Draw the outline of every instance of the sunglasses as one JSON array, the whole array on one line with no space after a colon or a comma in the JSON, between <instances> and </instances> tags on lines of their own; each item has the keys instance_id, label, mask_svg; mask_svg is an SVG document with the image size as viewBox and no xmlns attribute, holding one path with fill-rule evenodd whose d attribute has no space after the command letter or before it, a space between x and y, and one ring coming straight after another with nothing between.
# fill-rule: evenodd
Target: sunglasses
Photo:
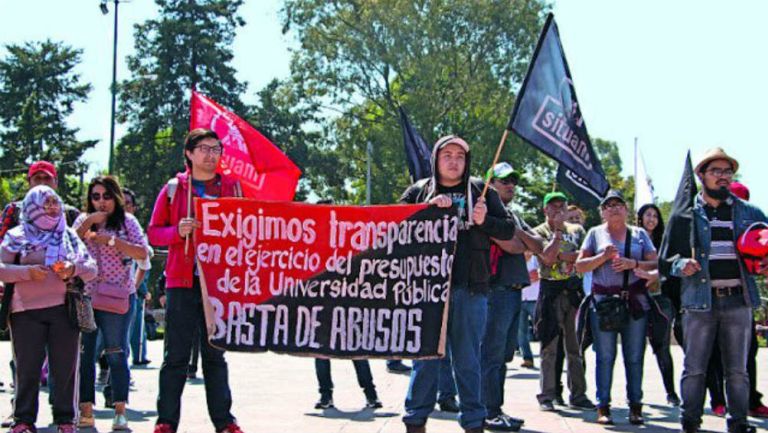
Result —
<instances>
[{"instance_id":1,"label":"sunglasses","mask_svg":"<svg viewBox=\"0 0 768 433\"><path fill-rule=\"evenodd\" d=\"M112 200L114 199L114 195L112 193L106 192L102 194L97 192L93 192L90 197L92 201L98 201L102 200L107 201Z\"/></svg>"}]
</instances>

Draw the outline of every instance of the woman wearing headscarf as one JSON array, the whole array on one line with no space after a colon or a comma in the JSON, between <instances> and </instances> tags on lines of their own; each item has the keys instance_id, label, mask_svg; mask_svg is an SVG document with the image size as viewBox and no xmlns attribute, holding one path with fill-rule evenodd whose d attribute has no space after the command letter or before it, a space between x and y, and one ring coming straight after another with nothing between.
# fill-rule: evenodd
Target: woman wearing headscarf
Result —
<instances>
[{"instance_id":1,"label":"woman wearing headscarf","mask_svg":"<svg viewBox=\"0 0 768 433\"><path fill-rule=\"evenodd\" d=\"M129 332L132 320L136 294L132 264L134 260L144 260L148 254L148 246L142 229L135 217L125 211L122 189L116 179L110 176L97 176L91 182L88 189L86 212L81 214L73 225L78 234L84 241L91 255L96 259L99 269L97 278L86 284L86 290L92 297L96 323L103 339L105 353L110 369L110 384L115 410L112 426L113 430L127 430L126 405L128 401L130 374L128 363L129 343ZM92 427L96 424L92 409L95 402L95 373L97 333L83 335L83 358L80 369L80 411L79 427Z\"/></svg>"},{"instance_id":2,"label":"woman wearing headscarf","mask_svg":"<svg viewBox=\"0 0 768 433\"><path fill-rule=\"evenodd\" d=\"M667 402L673 406L680 406L680 399L675 390L674 379L674 370L672 358L670 351L671 331L673 320L675 316L675 310L671 300L661 289L657 272L650 272L640 269L634 271L637 276L647 280L647 286L649 290L649 294L658 305L663 315L651 314L650 323L649 342L655 354L662 377L667 396ZM645 230L657 251L660 247L664 231L664 225L659 208L653 204L645 204L637 211L637 225Z\"/></svg>"},{"instance_id":3,"label":"woman wearing headscarf","mask_svg":"<svg viewBox=\"0 0 768 433\"><path fill-rule=\"evenodd\" d=\"M16 363L15 384L14 424L10 431L14 433L34 433L37 415L40 374L47 352L50 372L56 387L53 403L53 416L59 433L74 433L76 375L79 355L79 330L70 322L65 305L66 283L76 276L86 281L93 279L97 274L96 264L75 232L67 227L62 200L51 187L41 185L31 189L24 198L22 206L21 224L7 232L0 247L0 281L15 284L10 304L10 323L12 347Z\"/></svg>"}]
</instances>

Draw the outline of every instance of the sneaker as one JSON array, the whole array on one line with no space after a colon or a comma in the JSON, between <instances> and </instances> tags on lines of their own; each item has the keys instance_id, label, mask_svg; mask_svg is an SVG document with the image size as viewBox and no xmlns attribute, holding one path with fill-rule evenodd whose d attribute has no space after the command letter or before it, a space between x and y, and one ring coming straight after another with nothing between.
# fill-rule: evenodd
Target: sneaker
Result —
<instances>
[{"instance_id":1,"label":"sneaker","mask_svg":"<svg viewBox=\"0 0 768 433\"><path fill-rule=\"evenodd\" d=\"M439 407L440 411L452 413L456 413L460 412L460 408L455 398L451 396L451 398L444 399L438 402Z\"/></svg>"},{"instance_id":2,"label":"sneaker","mask_svg":"<svg viewBox=\"0 0 768 433\"><path fill-rule=\"evenodd\" d=\"M768 408L764 405L760 404L760 405L749 411L749 416L760 418L768 418Z\"/></svg>"},{"instance_id":3,"label":"sneaker","mask_svg":"<svg viewBox=\"0 0 768 433\"><path fill-rule=\"evenodd\" d=\"M515 432L519 431L522 426L522 424L512 422L509 418L506 417L502 414L493 418L485 418L485 429L492 431Z\"/></svg>"},{"instance_id":4,"label":"sneaker","mask_svg":"<svg viewBox=\"0 0 768 433\"><path fill-rule=\"evenodd\" d=\"M93 428L95 425L95 418L92 414L91 416L80 415L80 416L77 423L77 427L80 428Z\"/></svg>"},{"instance_id":5,"label":"sneaker","mask_svg":"<svg viewBox=\"0 0 768 433\"><path fill-rule=\"evenodd\" d=\"M331 396L329 395L321 395L320 400L314 405L315 409L330 409L335 407Z\"/></svg>"},{"instance_id":6,"label":"sneaker","mask_svg":"<svg viewBox=\"0 0 768 433\"><path fill-rule=\"evenodd\" d=\"M541 411L552 412L556 410L552 401L544 401L540 402L539 406Z\"/></svg>"},{"instance_id":7,"label":"sneaker","mask_svg":"<svg viewBox=\"0 0 768 433\"><path fill-rule=\"evenodd\" d=\"M525 424L525 421L523 419L519 418L513 417L504 413L502 413L501 416L508 420L511 423L516 423L521 425Z\"/></svg>"},{"instance_id":8,"label":"sneaker","mask_svg":"<svg viewBox=\"0 0 768 433\"><path fill-rule=\"evenodd\" d=\"M569 407L574 409L585 410L595 410L596 408L593 402L589 400L586 396L583 396L574 400L569 403Z\"/></svg>"},{"instance_id":9,"label":"sneaker","mask_svg":"<svg viewBox=\"0 0 768 433\"><path fill-rule=\"evenodd\" d=\"M76 433L77 429L75 425L71 423L67 424L59 424L57 427L57 433Z\"/></svg>"},{"instance_id":10,"label":"sneaker","mask_svg":"<svg viewBox=\"0 0 768 433\"><path fill-rule=\"evenodd\" d=\"M679 396L675 393L674 392L667 395L667 403L674 407L679 407L681 403Z\"/></svg>"},{"instance_id":11,"label":"sneaker","mask_svg":"<svg viewBox=\"0 0 768 433\"><path fill-rule=\"evenodd\" d=\"M534 363L532 359L526 359L521 363L521 367L523 368L530 369L534 369L535 367Z\"/></svg>"},{"instance_id":12,"label":"sneaker","mask_svg":"<svg viewBox=\"0 0 768 433\"><path fill-rule=\"evenodd\" d=\"M151 360L148 360L144 359L146 360L142 360L134 362L133 361L133 366L145 366L151 363Z\"/></svg>"},{"instance_id":13,"label":"sneaker","mask_svg":"<svg viewBox=\"0 0 768 433\"><path fill-rule=\"evenodd\" d=\"M16 423L11 428L8 433L36 433L37 431L35 426L25 423Z\"/></svg>"},{"instance_id":14,"label":"sneaker","mask_svg":"<svg viewBox=\"0 0 768 433\"><path fill-rule=\"evenodd\" d=\"M9 414L0 424L0 427L5 428L11 427L14 423L15 419L13 414Z\"/></svg>"},{"instance_id":15,"label":"sneaker","mask_svg":"<svg viewBox=\"0 0 768 433\"><path fill-rule=\"evenodd\" d=\"M727 412L726 406L722 405L717 405L712 409L712 413L716 416L721 417L725 417Z\"/></svg>"},{"instance_id":16,"label":"sneaker","mask_svg":"<svg viewBox=\"0 0 768 433\"><path fill-rule=\"evenodd\" d=\"M115 414L113 421L112 429L117 431L128 430L129 430L127 418L126 418L125 414Z\"/></svg>"},{"instance_id":17,"label":"sneaker","mask_svg":"<svg viewBox=\"0 0 768 433\"><path fill-rule=\"evenodd\" d=\"M233 422L227 425L224 429L217 431L217 433L243 433L242 429L235 423Z\"/></svg>"},{"instance_id":18,"label":"sneaker","mask_svg":"<svg viewBox=\"0 0 768 433\"><path fill-rule=\"evenodd\" d=\"M397 362L395 363L388 363L387 366L387 371L391 373L401 374L410 373L412 369L411 367L406 365L401 362Z\"/></svg>"},{"instance_id":19,"label":"sneaker","mask_svg":"<svg viewBox=\"0 0 768 433\"><path fill-rule=\"evenodd\" d=\"M558 395L554 400L554 404L558 405L559 406L566 406L565 402L562 396L560 395Z\"/></svg>"},{"instance_id":20,"label":"sneaker","mask_svg":"<svg viewBox=\"0 0 768 433\"><path fill-rule=\"evenodd\" d=\"M158 423L160 424L156 424L154 429L154 433L175 433L175 431L171 425L170 424L162 423Z\"/></svg>"},{"instance_id":21,"label":"sneaker","mask_svg":"<svg viewBox=\"0 0 768 433\"><path fill-rule=\"evenodd\" d=\"M371 409L376 409L381 408L384 406L383 405L379 399L375 396L370 396L372 397L366 397L366 406L364 407Z\"/></svg>"}]
</instances>

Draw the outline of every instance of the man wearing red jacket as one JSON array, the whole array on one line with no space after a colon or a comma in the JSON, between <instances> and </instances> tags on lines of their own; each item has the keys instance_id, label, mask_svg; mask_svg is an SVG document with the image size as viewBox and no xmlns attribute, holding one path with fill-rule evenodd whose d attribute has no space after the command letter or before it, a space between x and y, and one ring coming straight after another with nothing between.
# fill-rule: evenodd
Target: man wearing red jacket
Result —
<instances>
[{"instance_id":1,"label":"man wearing red jacket","mask_svg":"<svg viewBox=\"0 0 768 433\"><path fill-rule=\"evenodd\" d=\"M187 376L187 368L194 338L200 338L202 364L205 381L206 398L210 416L217 433L242 433L230 411L232 403L231 393L228 383L228 368L223 352L208 344L199 277L196 270L193 245L185 248L186 240L200 224L187 210L190 187L194 197L211 198L241 196L238 181L215 173L222 153L222 146L216 133L206 129L194 129L185 138L185 156L187 172L178 174L165 185L158 195L147 232L151 245L168 248L166 268L166 299L165 356L159 375L158 418L154 433L175 433L180 421L181 398Z\"/></svg>"}]
</instances>

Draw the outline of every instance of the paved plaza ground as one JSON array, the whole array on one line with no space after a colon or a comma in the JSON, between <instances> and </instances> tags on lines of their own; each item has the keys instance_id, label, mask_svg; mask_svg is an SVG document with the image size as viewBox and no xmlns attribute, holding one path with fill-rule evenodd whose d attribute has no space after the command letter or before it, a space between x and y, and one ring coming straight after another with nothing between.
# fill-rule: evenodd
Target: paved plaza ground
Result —
<instances>
[{"instance_id":1,"label":"paved plaza ground","mask_svg":"<svg viewBox=\"0 0 768 433\"><path fill-rule=\"evenodd\" d=\"M313 408L318 395L312 359L282 355L229 353L228 357L234 404L233 411L246 433L371 433L375 432L392 433L405 431L401 419L409 376L387 373L384 360L371 361L374 378L384 408L375 411L364 409L364 396L357 384L351 362L333 360L334 400L338 410L317 410ZM655 358L649 348L646 352L644 385L647 426L637 427L627 424L626 415L624 371L620 356L617 361L613 391L615 426L605 428L594 423L595 413L564 409L557 413L540 412L535 396L538 391L538 371L519 368L519 358L509 364L504 410L511 415L522 417L527 421L522 431L548 433L631 432L670 433L678 431L678 409L668 407ZM130 395L129 420L133 432L151 432L156 416L155 406L159 367L162 357L162 341L150 342L149 358L153 361L149 368L133 369L135 386ZM179 432L196 433L213 433L213 427L207 415L203 379L190 381L185 391ZM3 417L10 412L11 389L8 385L10 350L8 341L0 344L0 379L6 383L0 396ZM435 411L428 423L428 431L445 433L462 432L454 415ZM99 392L96 429L82 429L85 433L110 431L112 411L103 409L103 399ZM56 428L46 427L52 420L46 394L41 394L39 421L40 432L53 433ZM768 392L768 350L762 349L759 356L760 390ZM725 431L725 420L714 416L707 410L703 426L705 431ZM594 353L589 349L587 360L590 399L594 397ZM673 347L673 355L676 361L676 374L679 380L682 353L679 347ZM768 427L768 421L752 419L764 432Z\"/></svg>"}]
</instances>

